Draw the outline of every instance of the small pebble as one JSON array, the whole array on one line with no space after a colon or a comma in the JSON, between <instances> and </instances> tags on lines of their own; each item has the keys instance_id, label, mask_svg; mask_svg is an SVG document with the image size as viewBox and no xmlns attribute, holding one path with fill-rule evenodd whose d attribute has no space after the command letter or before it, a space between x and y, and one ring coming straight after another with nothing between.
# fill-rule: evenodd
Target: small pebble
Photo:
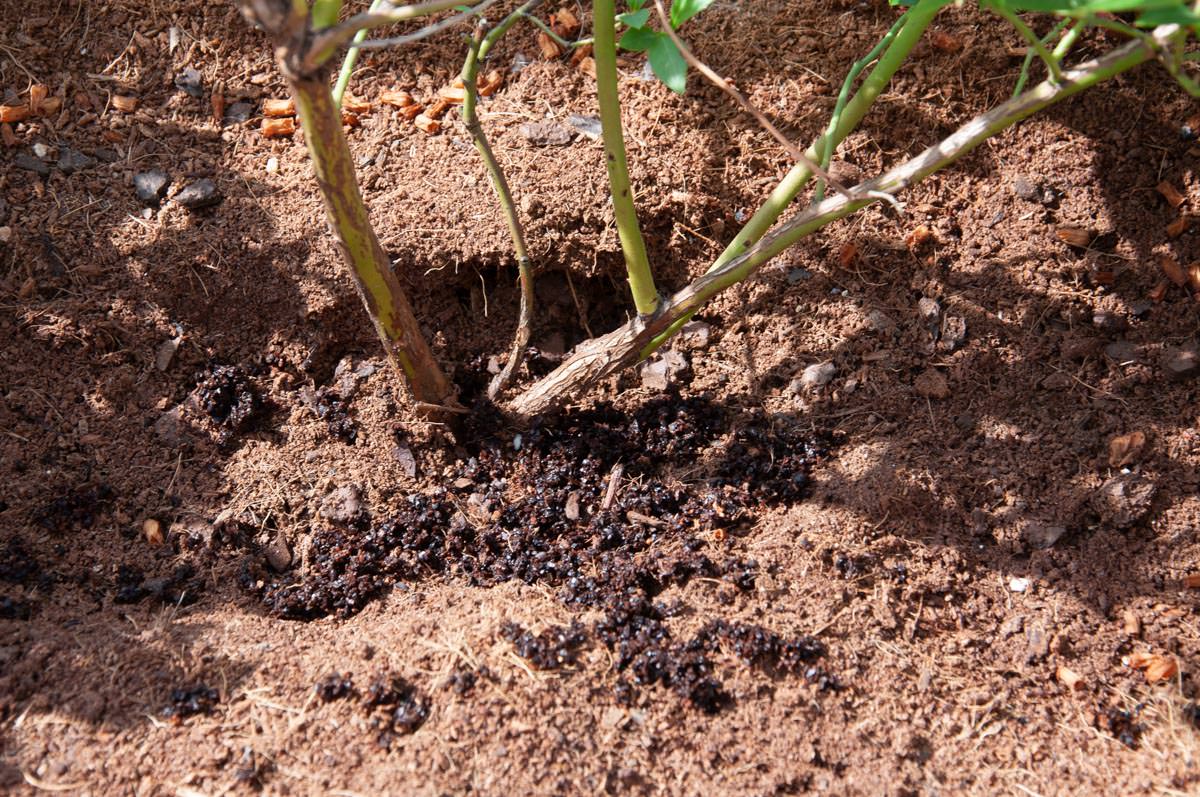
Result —
<instances>
[{"instance_id":1,"label":"small pebble","mask_svg":"<svg viewBox=\"0 0 1200 797\"><path fill-rule=\"evenodd\" d=\"M144 204L152 206L158 206L170 183L170 177L164 171L156 169L145 172L135 174L133 179L136 196Z\"/></svg>"},{"instance_id":2,"label":"small pebble","mask_svg":"<svg viewBox=\"0 0 1200 797\"><path fill-rule=\"evenodd\" d=\"M277 174L280 170L278 158L272 156L267 159L266 166L266 171L270 174Z\"/></svg>"},{"instance_id":3,"label":"small pebble","mask_svg":"<svg viewBox=\"0 0 1200 797\"><path fill-rule=\"evenodd\" d=\"M36 157L43 159L47 158L50 151L48 146L45 143L37 142L32 145L32 149Z\"/></svg>"},{"instance_id":4,"label":"small pebble","mask_svg":"<svg viewBox=\"0 0 1200 797\"><path fill-rule=\"evenodd\" d=\"M13 163L17 168L33 172L43 177L49 176L50 172L50 166L38 158L28 153L21 152L14 156Z\"/></svg>"},{"instance_id":5,"label":"small pebble","mask_svg":"<svg viewBox=\"0 0 1200 797\"><path fill-rule=\"evenodd\" d=\"M198 210L214 206L223 202L223 197L219 192L214 181L208 178L204 178L191 183L174 196L175 201L189 210Z\"/></svg>"},{"instance_id":6,"label":"small pebble","mask_svg":"<svg viewBox=\"0 0 1200 797\"><path fill-rule=\"evenodd\" d=\"M1009 586L1010 591L1017 593L1023 593L1027 591L1031 585L1031 579L1022 577L1020 578L1015 577L1010 579Z\"/></svg>"},{"instance_id":7,"label":"small pebble","mask_svg":"<svg viewBox=\"0 0 1200 797\"><path fill-rule=\"evenodd\" d=\"M836 373L836 366L831 362L828 361L811 365L805 368L801 376L801 386L807 388L814 388L826 385L832 380Z\"/></svg>"},{"instance_id":8,"label":"small pebble","mask_svg":"<svg viewBox=\"0 0 1200 797\"><path fill-rule=\"evenodd\" d=\"M203 96L204 92L201 75L199 71L193 68L189 67L183 70L175 77L174 82L175 86L184 91L191 96L199 98Z\"/></svg>"}]
</instances>

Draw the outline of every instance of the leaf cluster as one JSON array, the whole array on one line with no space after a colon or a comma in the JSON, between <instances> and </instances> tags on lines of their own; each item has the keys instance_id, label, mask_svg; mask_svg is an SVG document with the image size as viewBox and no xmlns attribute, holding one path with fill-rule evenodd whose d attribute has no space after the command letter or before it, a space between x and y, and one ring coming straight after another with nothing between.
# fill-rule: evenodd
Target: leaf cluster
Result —
<instances>
[{"instance_id":1,"label":"leaf cluster","mask_svg":"<svg viewBox=\"0 0 1200 797\"><path fill-rule=\"evenodd\" d=\"M650 28L651 9L646 7L647 0L628 0L629 11L618 15L616 20L627 28L618 43L621 48L635 52L646 52L651 68L656 76L675 93L683 94L686 87L687 63L676 45L666 33ZM714 0L674 0L669 13L671 26L676 30L711 4Z\"/></svg>"}]
</instances>

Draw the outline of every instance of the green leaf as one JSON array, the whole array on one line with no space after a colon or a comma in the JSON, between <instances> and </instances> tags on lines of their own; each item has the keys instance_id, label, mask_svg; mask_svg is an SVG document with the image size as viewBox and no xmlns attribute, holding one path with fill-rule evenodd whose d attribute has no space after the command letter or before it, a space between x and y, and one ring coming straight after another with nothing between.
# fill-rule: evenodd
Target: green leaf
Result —
<instances>
[{"instance_id":1,"label":"green leaf","mask_svg":"<svg viewBox=\"0 0 1200 797\"><path fill-rule=\"evenodd\" d=\"M679 50L674 43L666 34L659 32L654 32L654 40L650 45L648 50L649 62L654 73L666 86L676 93L681 95L685 92L687 75L687 64Z\"/></svg>"},{"instance_id":2,"label":"green leaf","mask_svg":"<svg viewBox=\"0 0 1200 797\"><path fill-rule=\"evenodd\" d=\"M677 29L694 16L708 7L714 0L674 0L671 6L670 13L670 19L672 27Z\"/></svg>"},{"instance_id":3,"label":"green leaf","mask_svg":"<svg viewBox=\"0 0 1200 797\"><path fill-rule=\"evenodd\" d=\"M616 20L621 23L632 29L644 28L648 21L651 12L650 9L641 9L643 10L629 12L617 15Z\"/></svg>"},{"instance_id":4,"label":"green leaf","mask_svg":"<svg viewBox=\"0 0 1200 797\"><path fill-rule=\"evenodd\" d=\"M631 10L636 12L642 9L646 1L647 0L628 0L628 5Z\"/></svg>"},{"instance_id":5,"label":"green leaf","mask_svg":"<svg viewBox=\"0 0 1200 797\"><path fill-rule=\"evenodd\" d=\"M337 23L342 4L341 0L315 0L311 10L313 30L319 30L333 26Z\"/></svg>"},{"instance_id":6,"label":"green leaf","mask_svg":"<svg viewBox=\"0 0 1200 797\"><path fill-rule=\"evenodd\" d=\"M622 36L618 43L621 48L635 52L645 51L651 47L657 37L665 35L654 31L643 28L631 28Z\"/></svg>"}]
</instances>

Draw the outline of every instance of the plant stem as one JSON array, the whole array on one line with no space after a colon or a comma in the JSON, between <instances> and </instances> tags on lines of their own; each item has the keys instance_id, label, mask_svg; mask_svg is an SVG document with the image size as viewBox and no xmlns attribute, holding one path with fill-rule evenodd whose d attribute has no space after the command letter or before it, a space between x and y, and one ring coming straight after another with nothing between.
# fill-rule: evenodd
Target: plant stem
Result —
<instances>
[{"instance_id":1,"label":"plant stem","mask_svg":"<svg viewBox=\"0 0 1200 797\"><path fill-rule=\"evenodd\" d=\"M344 94L359 56L360 50L356 47L350 47L345 56L333 92L334 104L340 108ZM365 28L357 32L353 39L353 43L360 43L366 39L368 32ZM373 0L368 13L375 13L388 0Z\"/></svg>"},{"instance_id":2,"label":"plant stem","mask_svg":"<svg viewBox=\"0 0 1200 797\"><path fill-rule=\"evenodd\" d=\"M892 194L912 185L959 159L989 138L1026 117L1153 58L1168 37L1157 32L1150 41L1134 41L1065 73L1062 82L1045 81L1021 96L1008 101L966 123L953 134L908 161L853 189L854 200L839 194L813 204L747 250L705 274L671 297L657 316L641 323L636 319L610 333L580 345L569 359L514 401L510 408L519 415L530 416L556 406L563 395L577 394L595 385L598 381L638 361L651 343L723 290L747 278L777 254L826 225L877 200L863 195L872 192Z\"/></svg>"},{"instance_id":3,"label":"plant stem","mask_svg":"<svg viewBox=\"0 0 1200 797\"><path fill-rule=\"evenodd\" d=\"M910 12L906 11L900 15L886 34L867 55L855 62L851 67L841 87L823 139L814 144L814 148L820 150L820 165L828 170L836 145L828 145L835 140L846 106L850 99L850 92L862 71L885 49L908 22ZM824 183L818 183L814 195L814 201L819 201L824 198Z\"/></svg>"},{"instance_id":4,"label":"plant stem","mask_svg":"<svg viewBox=\"0 0 1200 797\"><path fill-rule=\"evenodd\" d=\"M306 142L327 214L329 225L368 312L391 360L405 378L419 409L451 409L455 403L454 390L439 366L421 332L410 303L374 231L360 193L350 150L343 134L340 113L335 106L324 69L313 74L297 77L286 73L304 129Z\"/></svg>"},{"instance_id":5,"label":"plant stem","mask_svg":"<svg viewBox=\"0 0 1200 797\"><path fill-rule=\"evenodd\" d=\"M884 90L938 12L953 0L920 0L902 15L903 25L893 27L883 39L891 38L874 69L869 73L854 96L841 107L836 123L812 144L805 153L813 160L823 159L826 163L842 140L857 127L875 100ZM747 222L708 270L718 269L753 246L769 229L814 175L803 163L797 163L772 191L763 204ZM647 347L642 356L648 356L681 328L690 318L680 318L676 324L668 328Z\"/></svg>"},{"instance_id":6,"label":"plant stem","mask_svg":"<svg viewBox=\"0 0 1200 797\"><path fill-rule=\"evenodd\" d=\"M1001 4L997 3L987 6L993 11L1011 24L1046 65L1051 79L1056 82L1061 82L1062 78L1061 68L1058 61L1045 46L1042 41L1016 13Z\"/></svg>"},{"instance_id":7,"label":"plant stem","mask_svg":"<svg viewBox=\"0 0 1200 797\"><path fill-rule=\"evenodd\" d=\"M474 35L461 75L466 92L462 110L463 121L488 172L509 229L518 266L521 294L518 324L513 344L506 365L488 386L488 397L494 400L510 382L522 361L531 336L531 328L534 299L532 265L528 254L523 231L505 174L496 157L484 132L477 113L478 92L477 81L482 46L485 41L484 29L481 25ZM516 12L508 18L515 19L520 12ZM535 0L525 5L536 5Z\"/></svg>"},{"instance_id":8,"label":"plant stem","mask_svg":"<svg viewBox=\"0 0 1200 797\"><path fill-rule=\"evenodd\" d=\"M628 278L635 306L640 316L651 316L658 310L660 300L649 264L644 242L640 231L629 179L619 102L616 62L615 13L613 0L593 0L594 52L598 98L606 163L616 223L623 250Z\"/></svg>"}]
</instances>

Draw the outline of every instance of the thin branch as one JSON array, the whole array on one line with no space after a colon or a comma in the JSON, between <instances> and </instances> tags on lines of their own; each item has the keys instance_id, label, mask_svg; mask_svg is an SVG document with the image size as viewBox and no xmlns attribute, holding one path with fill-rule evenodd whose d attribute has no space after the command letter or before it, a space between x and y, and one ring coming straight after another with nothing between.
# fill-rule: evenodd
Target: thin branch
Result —
<instances>
[{"instance_id":1,"label":"thin branch","mask_svg":"<svg viewBox=\"0 0 1200 797\"><path fill-rule=\"evenodd\" d=\"M847 195L847 188L830 176L828 172L806 155L803 151L772 124L768 118L729 82L697 58L680 38L671 25L668 13L662 0L655 0L656 8L664 29L686 61L711 82L730 96L784 147L794 160L805 165L811 172L819 177L841 194Z\"/></svg>"},{"instance_id":2,"label":"thin branch","mask_svg":"<svg viewBox=\"0 0 1200 797\"><path fill-rule=\"evenodd\" d=\"M530 340L534 298L532 264L529 258L523 230L506 176L495 155L479 120L477 112L478 92L477 77L484 43L493 44L497 39L485 36L486 25L480 24L473 36L467 58L461 74L466 93L462 110L463 121L488 172L509 229L518 266L521 294L517 329L506 365L489 384L488 397L494 400L509 384L522 362ZM518 17L524 10L537 4L541 0L531 0L499 24L499 29L506 30L511 26L510 20Z\"/></svg>"},{"instance_id":3,"label":"thin branch","mask_svg":"<svg viewBox=\"0 0 1200 797\"><path fill-rule=\"evenodd\" d=\"M315 33L304 61L305 69L312 71L321 66L343 46L349 44L361 30L368 30L431 15L464 4L464 0L430 0L424 3L398 7L389 2L376 10L359 14L332 28ZM474 11L482 10L481 6L489 5L495 0L484 0ZM470 4L470 0L465 0L465 4Z\"/></svg>"},{"instance_id":4,"label":"thin branch","mask_svg":"<svg viewBox=\"0 0 1200 797\"><path fill-rule=\"evenodd\" d=\"M428 37L455 26L480 13L498 0L483 0L480 4L457 15L424 27L410 34L382 39L377 39L351 43L349 48L366 49L379 49L406 45Z\"/></svg>"}]
</instances>

